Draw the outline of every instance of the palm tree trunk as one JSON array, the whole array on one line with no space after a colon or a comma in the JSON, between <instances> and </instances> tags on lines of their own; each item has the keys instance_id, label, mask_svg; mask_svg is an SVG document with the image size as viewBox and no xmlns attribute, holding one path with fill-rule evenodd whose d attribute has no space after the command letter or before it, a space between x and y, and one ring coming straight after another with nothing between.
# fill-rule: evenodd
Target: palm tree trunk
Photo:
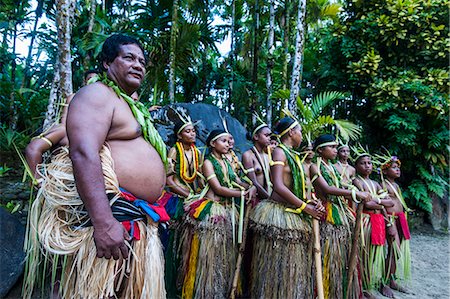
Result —
<instances>
[{"instance_id":1,"label":"palm tree trunk","mask_svg":"<svg viewBox=\"0 0 450 299\"><path fill-rule=\"evenodd\" d=\"M59 61L58 65L60 70L60 80L61 96L65 99L73 93L72 79L71 56L71 46L70 48L72 29L72 21L75 10L75 0L58 0L57 5L57 17L58 39Z\"/></svg>"},{"instance_id":2,"label":"palm tree trunk","mask_svg":"<svg viewBox=\"0 0 450 299\"><path fill-rule=\"evenodd\" d=\"M275 7L274 0L270 0L269 17L269 21L268 44L267 43L268 50L268 58L267 65L266 84L267 93L266 102L266 107L267 111L266 116L266 121L269 125L272 121L272 75L271 73L273 65L273 57L272 57L274 49L274 37L275 15Z\"/></svg>"},{"instance_id":3,"label":"palm tree trunk","mask_svg":"<svg viewBox=\"0 0 450 299\"><path fill-rule=\"evenodd\" d=\"M287 89L288 81L288 66L290 58L289 57L289 46L290 24L290 11L291 9L289 0L285 0L284 31L283 39L284 53L282 80L283 84L283 89Z\"/></svg>"},{"instance_id":4,"label":"palm tree trunk","mask_svg":"<svg viewBox=\"0 0 450 299\"><path fill-rule=\"evenodd\" d=\"M301 70L302 59L304 46L305 26L306 0L299 0L298 8L297 25L296 41L294 61L291 84L290 97L288 105L288 109L293 113L296 114L297 109L297 105L296 100L299 93L301 82L302 75Z\"/></svg>"},{"instance_id":5,"label":"palm tree trunk","mask_svg":"<svg viewBox=\"0 0 450 299\"><path fill-rule=\"evenodd\" d=\"M93 27L95 23L96 8L97 4L96 0L91 0L90 3L89 19L87 33L91 33L93 29ZM86 54L86 55L83 60L83 65L86 70L89 66L89 63L91 59L91 53L88 51Z\"/></svg>"},{"instance_id":6,"label":"palm tree trunk","mask_svg":"<svg viewBox=\"0 0 450 299\"><path fill-rule=\"evenodd\" d=\"M175 54L178 29L178 18L179 0L174 0L173 5L172 23L171 30L170 46L169 63L169 99L170 103L175 103L175 66L176 58Z\"/></svg>"},{"instance_id":7,"label":"palm tree trunk","mask_svg":"<svg viewBox=\"0 0 450 299\"><path fill-rule=\"evenodd\" d=\"M58 57L56 65L54 78L52 84L46 118L44 121L43 129L46 130L59 116L59 103L60 101L73 93L71 60L71 47L70 47L72 28L72 21L75 9L75 0L57 0L57 14L56 18L58 35Z\"/></svg>"},{"instance_id":8,"label":"palm tree trunk","mask_svg":"<svg viewBox=\"0 0 450 299\"><path fill-rule=\"evenodd\" d=\"M228 106L228 112L230 112L232 102L233 92L234 83L235 61L235 35L236 25L235 21L236 13L236 0L232 0L232 5L231 26L231 38L230 53L231 77L229 85L229 89Z\"/></svg>"},{"instance_id":9,"label":"palm tree trunk","mask_svg":"<svg viewBox=\"0 0 450 299\"><path fill-rule=\"evenodd\" d=\"M59 113L58 112L58 107L57 103L60 96L61 95L59 81L60 83L60 72L58 66L55 70L54 77L51 86L48 105L47 108L46 116L43 125L43 131L47 131L57 118ZM57 61L59 60L58 58Z\"/></svg>"},{"instance_id":10,"label":"palm tree trunk","mask_svg":"<svg viewBox=\"0 0 450 299\"><path fill-rule=\"evenodd\" d=\"M252 125L256 125L256 118L254 114L256 110L258 100L257 98L258 96L256 92L256 88L258 81L258 55L259 41L258 37L260 24L260 15L259 0L255 1L254 13L255 23L254 28L254 32L253 55L253 68L252 72L253 92L252 101L251 105L252 121Z\"/></svg>"}]
</instances>

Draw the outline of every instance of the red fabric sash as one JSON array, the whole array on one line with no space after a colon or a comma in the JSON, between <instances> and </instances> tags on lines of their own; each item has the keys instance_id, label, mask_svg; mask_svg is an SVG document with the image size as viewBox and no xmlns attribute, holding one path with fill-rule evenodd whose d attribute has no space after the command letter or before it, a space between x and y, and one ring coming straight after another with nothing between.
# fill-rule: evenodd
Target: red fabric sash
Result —
<instances>
[{"instance_id":1,"label":"red fabric sash","mask_svg":"<svg viewBox=\"0 0 450 299\"><path fill-rule=\"evenodd\" d=\"M399 225L401 229L405 240L409 240L410 238L410 233L409 228L406 217L405 212L402 212L394 214L398 217L397 219L397 223L400 224L396 226L398 227Z\"/></svg>"},{"instance_id":2,"label":"red fabric sash","mask_svg":"<svg viewBox=\"0 0 450 299\"><path fill-rule=\"evenodd\" d=\"M386 238L385 224L385 220L382 214L370 214L371 232L371 241L372 245L379 245L381 246L385 244Z\"/></svg>"}]
</instances>

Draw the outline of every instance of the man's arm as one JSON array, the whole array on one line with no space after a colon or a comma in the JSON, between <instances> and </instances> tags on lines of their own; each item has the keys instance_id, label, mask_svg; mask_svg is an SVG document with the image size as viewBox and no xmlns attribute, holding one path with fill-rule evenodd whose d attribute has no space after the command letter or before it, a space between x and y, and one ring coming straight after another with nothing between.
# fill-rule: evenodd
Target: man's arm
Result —
<instances>
[{"instance_id":1,"label":"man's arm","mask_svg":"<svg viewBox=\"0 0 450 299\"><path fill-rule=\"evenodd\" d=\"M107 137L112 121L114 111L113 96L115 96L107 87L100 83L96 83L82 88L76 95L70 104L67 119L67 130L70 146L70 155L73 165L73 169L78 192L86 208L94 228L94 238L97 250L97 256L101 257L118 259L121 252L125 259L129 254L123 238L128 237L125 229L113 216L105 190L105 185L99 153Z\"/></svg>"}]
</instances>

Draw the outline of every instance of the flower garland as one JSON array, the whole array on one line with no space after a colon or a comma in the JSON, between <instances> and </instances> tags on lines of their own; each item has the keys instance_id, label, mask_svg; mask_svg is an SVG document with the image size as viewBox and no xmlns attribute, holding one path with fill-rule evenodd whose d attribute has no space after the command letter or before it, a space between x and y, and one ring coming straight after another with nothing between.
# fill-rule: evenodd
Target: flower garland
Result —
<instances>
[{"instance_id":1,"label":"flower garland","mask_svg":"<svg viewBox=\"0 0 450 299\"><path fill-rule=\"evenodd\" d=\"M177 173L181 179L187 183L193 183L197 175L197 172L199 168L199 160L198 151L194 144L191 145L191 150L193 151L194 169L193 173L190 177L188 174L188 163L186 163L187 157L186 159L184 148L182 143L178 141L177 143L176 141L177 157L178 162L179 160L179 166L177 170Z\"/></svg>"},{"instance_id":2,"label":"flower garland","mask_svg":"<svg viewBox=\"0 0 450 299\"><path fill-rule=\"evenodd\" d=\"M114 82L108 78L105 74L101 74L96 80L99 81L111 88L112 88L118 97L126 101L130 108L135 118L141 126L143 138L153 146L160 156L166 168L167 168L168 163L166 146L160 135L156 129L153 124L153 120L147 108L140 102L134 100L128 95Z\"/></svg>"}]
</instances>

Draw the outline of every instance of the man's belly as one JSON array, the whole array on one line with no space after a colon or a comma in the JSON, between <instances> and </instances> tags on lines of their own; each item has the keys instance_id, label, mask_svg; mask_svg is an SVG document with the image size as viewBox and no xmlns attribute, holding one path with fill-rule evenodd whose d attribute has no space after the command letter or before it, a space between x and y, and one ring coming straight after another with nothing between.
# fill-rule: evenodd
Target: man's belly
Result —
<instances>
[{"instance_id":1,"label":"man's belly","mask_svg":"<svg viewBox=\"0 0 450 299\"><path fill-rule=\"evenodd\" d=\"M108 141L111 148L112 155L114 162L114 168L117 175L120 187L124 188L135 196L146 200L150 202L154 202L159 198L166 183L166 175L164 166L159 155L153 147L146 142L142 137L130 140L118 140Z\"/></svg>"}]
</instances>

